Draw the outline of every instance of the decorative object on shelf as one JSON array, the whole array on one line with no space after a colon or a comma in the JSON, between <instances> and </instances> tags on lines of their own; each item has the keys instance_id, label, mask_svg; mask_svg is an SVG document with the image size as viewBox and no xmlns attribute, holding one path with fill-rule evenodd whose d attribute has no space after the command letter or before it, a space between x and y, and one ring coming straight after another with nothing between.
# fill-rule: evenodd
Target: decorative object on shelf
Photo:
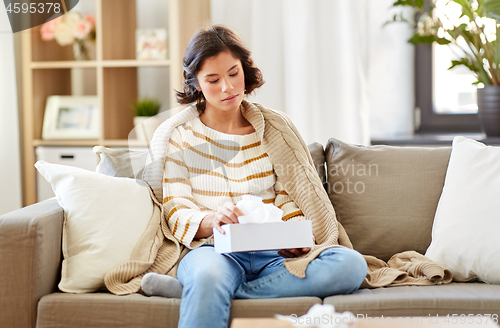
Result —
<instances>
[{"instance_id":1,"label":"decorative object on shelf","mask_svg":"<svg viewBox=\"0 0 500 328\"><path fill-rule=\"evenodd\" d=\"M153 59L167 59L167 29L136 29L136 55L137 59L144 59L148 60Z\"/></svg>"},{"instance_id":2,"label":"decorative object on shelf","mask_svg":"<svg viewBox=\"0 0 500 328\"><path fill-rule=\"evenodd\" d=\"M496 0L434 0L429 2L422 0L398 0L392 5L396 7L411 7L417 15L411 14L409 18L400 13L393 16L392 22L407 22L414 28L414 33L409 42L413 44L432 44L447 45L458 58L452 61L449 69L459 66L464 66L475 74L477 81L473 84L485 86L490 90L500 87L500 42L495 41L500 39L500 2ZM486 111L480 106L486 102L479 100L486 92L489 96L493 91L482 92L478 87L478 114L480 122L488 137L500 136L500 126L495 131L485 126L491 126L493 115L496 115L495 122L500 123L500 103L496 101L497 107L488 107L487 114L481 112ZM441 9L447 6L454 6L461 11L460 17L449 17Z\"/></svg>"},{"instance_id":3,"label":"decorative object on shelf","mask_svg":"<svg viewBox=\"0 0 500 328\"><path fill-rule=\"evenodd\" d=\"M157 99L145 97L139 100L135 103L131 105L131 107L135 115L134 120L134 128L132 133L135 133L135 139L148 143L157 127L163 122L156 116L159 112L161 105Z\"/></svg>"},{"instance_id":4,"label":"decorative object on shelf","mask_svg":"<svg viewBox=\"0 0 500 328\"><path fill-rule=\"evenodd\" d=\"M47 100L43 123L42 136L43 139L97 139L100 137L101 123L101 113L99 107L98 97L94 96L50 96Z\"/></svg>"},{"instance_id":5,"label":"decorative object on shelf","mask_svg":"<svg viewBox=\"0 0 500 328\"><path fill-rule=\"evenodd\" d=\"M47 41L56 40L59 45L63 46L72 45L75 60L86 60L90 59L88 47L90 42L95 42L96 37L95 20L94 16L89 14L83 15L76 12L70 12L44 24L43 24L40 31L42 40Z\"/></svg>"}]
</instances>

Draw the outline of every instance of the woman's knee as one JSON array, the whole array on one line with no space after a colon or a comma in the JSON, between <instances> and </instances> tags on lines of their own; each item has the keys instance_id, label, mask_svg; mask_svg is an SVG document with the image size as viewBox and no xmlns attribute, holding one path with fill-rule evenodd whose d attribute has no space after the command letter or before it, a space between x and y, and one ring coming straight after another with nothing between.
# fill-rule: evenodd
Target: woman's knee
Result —
<instances>
[{"instance_id":1,"label":"woman's knee","mask_svg":"<svg viewBox=\"0 0 500 328\"><path fill-rule=\"evenodd\" d=\"M214 291L214 290L231 288L231 285L239 274L238 264L233 261L232 259L217 253L213 254L209 248L204 250L200 250L196 256L188 257L194 250L189 253L184 257L179 265L180 269L182 268L178 274L179 279L185 288L193 288L199 291L206 290Z\"/></svg>"},{"instance_id":2,"label":"woman's knee","mask_svg":"<svg viewBox=\"0 0 500 328\"><path fill-rule=\"evenodd\" d=\"M208 246L204 246L197 248L190 251L183 257L179 264L179 269L182 273L180 274L187 276L191 276L199 271L206 271L208 266L209 267L212 265L222 265L218 263L225 261L224 256L214 251L214 247Z\"/></svg>"},{"instance_id":3,"label":"woman's knee","mask_svg":"<svg viewBox=\"0 0 500 328\"><path fill-rule=\"evenodd\" d=\"M353 278L358 278L352 280L359 281L360 286L367 274L367 263L365 259L358 251L350 249L345 250L346 253L344 261L344 266L345 268Z\"/></svg>"},{"instance_id":4,"label":"woman's knee","mask_svg":"<svg viewBox=\"0 0 500 328\"><path fill-rule=\"evenodd\" d=\"M347 292L349 293L358 289L367 275L367 263L363 256L358 252L354 250L346 248L335 247L327 250L321 253L320 257L326 255L327 261L330 268L330 272L336 272L336 279L340 279L344 281L346 289L351 290Z\"/></svg>"}]
</instances>

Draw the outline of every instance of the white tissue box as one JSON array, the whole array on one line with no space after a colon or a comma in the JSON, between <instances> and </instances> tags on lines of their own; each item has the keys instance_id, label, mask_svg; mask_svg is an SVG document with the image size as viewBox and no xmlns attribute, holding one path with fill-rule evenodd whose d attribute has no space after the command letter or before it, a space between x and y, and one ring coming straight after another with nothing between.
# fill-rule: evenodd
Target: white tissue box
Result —
<instances>
[{"instance_id":1,"label":"white tissue box","mask_svg":"<svg viewBox=\"0 0 500 328\"><path fill-rule=\"evenodd\" d=\"M313 238L311 220L303 220L301 221L238 224L228 224L221 226L227 234L222 234L214 228L214 235L215 251L219 253L225 253L247 251L274 250L309 247L313 247Z\"/></svg>"}]
</instances>

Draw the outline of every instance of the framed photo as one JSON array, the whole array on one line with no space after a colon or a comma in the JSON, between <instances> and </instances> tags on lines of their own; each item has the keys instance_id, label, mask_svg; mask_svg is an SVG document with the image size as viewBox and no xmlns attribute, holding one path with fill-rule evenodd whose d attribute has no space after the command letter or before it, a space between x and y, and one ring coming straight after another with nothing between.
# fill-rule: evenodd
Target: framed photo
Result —
<instances>
[{"instance_id":1,"label":"framed photo","mask_svg":"<svg viewBox=\"0 0 500 328\"><path fill-rule=\"evenodd\" d=\"M167 29L136 29L136 55L137 59L147 60L154 59L167 59Z\"/></svg>"},{"instance_id":2,"label":"framed photo","mask_svg":"<svg viewBox=\"0 0 500 328\"><path fill-rule=\"evenodd\" d=\"M43 123L42 138L45 139L97 139L100 137L101 123L101 113L99 108L99 104L97 96L50 96L47 100Z\"/></svg>"}]
</instances>

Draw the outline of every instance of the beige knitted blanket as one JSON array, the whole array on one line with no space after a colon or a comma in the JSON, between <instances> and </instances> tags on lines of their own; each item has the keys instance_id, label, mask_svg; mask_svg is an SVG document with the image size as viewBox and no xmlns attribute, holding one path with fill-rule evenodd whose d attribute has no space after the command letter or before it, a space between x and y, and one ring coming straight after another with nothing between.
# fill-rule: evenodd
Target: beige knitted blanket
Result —
<instances>
[{"instance_id":1,"label":"beige knitted blanket","mask_svg":"<svg viewBox=\"0 0 500 328\"><path fill-rule=\"evenodd\" d=\"M353 247L342 225L337 221L333 207L316 171L310 154L305 143L291 121L284 114L244 100L242 104L242 114L252 125L262 141L262 145L272 161L278 181L282 183L286 191L300 208L306 218L312 221L312 226L316 244L310 252L298 258L284 260L284 266L295 276L303 278L308 264L324 250L331 247ZM151 226L138 244L130 261L108 272L105 277L106 287L113 293L119 295L134 293L140 290L140 283L143 275L148 272L167 273L176 277L176 266L182 257L188 250L174 238L166 223L166 214L161 205L163 199L162 190L163 173L167 147L172 130L176 127L198 116L197 108L192 105L163 123L156 131L151 142L150 151L142 177L151 187L153 200L158 207L154 214ZM450 271L439 266L420 254L413 252L407 252L396 255L387 263L370 256L365 256L368 264L369 272L362 286L370 288L393 285L423 285L448 283L452 280ZM200 240L194 247L202 245L204 241Z\"/></svg>"}]
</instances>

